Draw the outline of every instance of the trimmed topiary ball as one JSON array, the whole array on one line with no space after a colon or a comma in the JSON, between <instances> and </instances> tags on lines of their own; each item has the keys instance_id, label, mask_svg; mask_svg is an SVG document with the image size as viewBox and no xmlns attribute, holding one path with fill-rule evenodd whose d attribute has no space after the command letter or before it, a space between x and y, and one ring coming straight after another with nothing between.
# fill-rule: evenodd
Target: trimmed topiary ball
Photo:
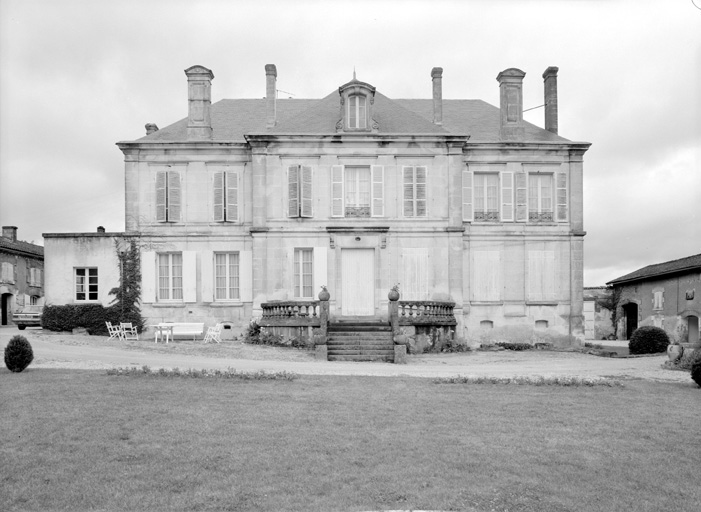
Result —
<instances>
[{"instance_id":1,"label":"trimmed topiary ball","mask_svg":"<svg viewBox=\"0 0 701 512\"><path fill-rule=\"evenodd\" d=\"M25 337L17 335L10 339L5 349L4 358L6 366L11 372L21 372L29 366L33 359L33 353L31 345Z\"/></svg>"},{"instance_id":2,"label":"trimmed topiary ball","mask_svg":"<svg viewBox=\"0 0 701 512\"><path fill-rule=\"evenodd\" d=\"M670 342L668 335L663 329L653 326L642 326L634 331L629 341L629 350L630 354L652 354L665 352Z\"/></svg>"}]
</instances>

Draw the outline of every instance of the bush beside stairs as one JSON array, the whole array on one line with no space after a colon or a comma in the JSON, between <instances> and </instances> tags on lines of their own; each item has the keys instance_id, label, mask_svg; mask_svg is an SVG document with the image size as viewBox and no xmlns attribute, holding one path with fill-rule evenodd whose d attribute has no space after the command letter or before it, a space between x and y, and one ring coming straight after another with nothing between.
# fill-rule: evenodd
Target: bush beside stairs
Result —
<instances>
[{"instance_id":1,"label":"bush beside stairs","mask_svg":"<svg viewBox=\"0 0 701 512\"><path fill-rule=\"evenodd\" d=\"M346 320L329 323L327 343L328 351L328 361L371 361L394 362L394 346L391 328L387 321L377 320Z\"/></svg>"}]
</instances>

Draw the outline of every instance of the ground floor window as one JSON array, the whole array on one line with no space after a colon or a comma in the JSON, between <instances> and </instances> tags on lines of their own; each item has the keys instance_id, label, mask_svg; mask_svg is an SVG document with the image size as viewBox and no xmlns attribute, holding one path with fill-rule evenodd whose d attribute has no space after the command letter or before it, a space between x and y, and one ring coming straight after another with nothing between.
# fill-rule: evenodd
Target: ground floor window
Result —
<instances>
[{"instance_id":1,"label":"ground floor window","mask_svg":"<svg viewBox=\"0 0 701 512\"><path fill-rule=\"evenodd\" d=\"M98 301L98 268L75 268L75 301Z\"/></svg>"},{"instance_id":2,"label":"ground floor window","mask_svg":"<svg viewBox=\"0 0 701 512\"><path fill-rule=\"evenodd\" d=\"M159 293L158 298L161 300L183 300L182 253L167 253L158 255L158 273Z\"/></svg>"},{"instance_id":3,"label":"ground floor window","mask_svg":"<svg viewBox=\"0 0 701 512\"><path fill-rule=\"evenodd\" d=\"M233 253L219 253L215 254L215 300L240 300L239 256L239 252Z\"/></svg>"},{"instance_id":4,"label":"ground floor window","mask_svg":"<svg viewBox=\"0 0 701 512\"><path fill-rule=\"evenodd\" d=\"M295 249L294 256L294 294L296 298L313 298L313 249Z\"/></svg>"}]
</instances>

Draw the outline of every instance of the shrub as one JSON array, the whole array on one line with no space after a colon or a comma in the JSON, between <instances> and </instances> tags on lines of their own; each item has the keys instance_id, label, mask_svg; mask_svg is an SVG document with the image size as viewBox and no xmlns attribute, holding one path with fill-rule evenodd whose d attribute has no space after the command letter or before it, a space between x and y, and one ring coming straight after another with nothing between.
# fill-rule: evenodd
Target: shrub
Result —
<instances>
[{"instance_id":1,"label":"shrub","mask_svg":"<svg viewBox=\"0 0 701 512\"><path fill-rule=\"evenodd\" d=\"M495 345L502 347L507 350L520 351L529 350L535 347L529 343L517 343L503 342L499 342Z\"/></svg>"},{"instance_id":2,"label":"shrub","mask_svg":"<svg viewBox=\"0 0 701 512\"><path fill-rule=\"evenodd\" d=\"M33 353L31 345L25 337L17 335L10 339L5 349L4 358L6 367L12 372L21 372L29 366L33 359Z\"/></svg>"},{"instance_id":3,"label":"shrub","mask_svg":"<svg viewBox=\"0 0 701 512\"><path fill-rule=\"evenodd\" d=\"M54 331L70 331L80 327L85 328L90 335L108 335L106 322L118 323L123 322L129 322L137 326L137 330L141 332L143 325L143 319L138 311L126 311L122 314L121 308L113 306L106 308L100 304L88 304L86 305L63 305L45 306L42 315L42 329Z\"/></svg>"},{"instance_id":4,"label":"shrub","mask_svg":"<svg viewBox=\"0 0 701 512\"><path fill-rule=\"evenodd\" d=\"M691 369L691 377L694 382L701 388L701 356L693 362ZM701 349L696 349L696 351L701 353Z\"/></svg>"},{"instance_id":5,"label":"shrub","mask_svg":"<svg viewBox=\"0 0 701 512\"><path fill-rule=\"evenodd\" d=\"M629 350L630 354L653 354L666 351L670 341L666 332L661 328L653 326L642 326L634 331L629 341Z\"/></svg>"}]
</instances>

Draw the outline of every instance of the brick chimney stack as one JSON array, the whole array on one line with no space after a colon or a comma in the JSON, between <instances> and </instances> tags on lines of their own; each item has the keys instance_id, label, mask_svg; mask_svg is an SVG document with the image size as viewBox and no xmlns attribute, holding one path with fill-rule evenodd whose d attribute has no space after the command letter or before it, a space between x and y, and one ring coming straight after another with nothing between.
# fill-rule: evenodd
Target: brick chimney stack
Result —
<instances>
[{"instance_id":1,"label":"brick chimney stack","mask_svg":"<svg viewBox=\"0 0 701 512\"><path fill-rule=\"evenodd\" d=\"M277 72L275 64L265 64L266 80L266 127L271 128L275 126L276 122L276 97L277 93L276 84Z\"/></svg>"},{"instance_id":2,"label":"brick chimney stack","mask_svg":"<svg viewBox=\"0 0 701 512\"><path fill-rule=\"evenodd\" d=\"M442 75L443 69L440 67L434 67L431 72L433 88L433 123L437 125L442 125Z\"/></svg>"},{"instance_id":3,"label":"brick chimney stack","mask_svg":"<svg viewBox=\"0 0 701 512\"><path fill-rule=\"evenodd\" d=\"M212 132L210 112L211 98L211 81L214 77L212 71L202 66L197 65L184 70L188 80L188 117L187 138L192 141L212 139Z\"/></svg>"},{"instance_id":4,"label":"brick chimney stack","mask_svg":"<svg viewBox=\"0 0 701 512\"><path fill-rule=\"evenodd\" d=\"M524 140L523 110L523 101L522 84L525 73L518 69L514 68L510 68L498 73L497 80L500 86L501 140Z\"/></svg>"},{"instance_id":5,"label":"brick chimney stack","mask_svg":"<svg viewBox=\"0 0 701 512\"><path fill-rule=\"evenodd\" d=\"M544 84L545 123L545 129L555 134L558 134L558 107L557 84L557 75L559 68L557 67L548 67L543 74Z\"/></svg>"},{"instance_id":6,"label":"brick chimney stack","mask_svg":"<svg viewBox=\"0 0 701 512\"><path fill-rule=\"evenodd\" d=\"M2 229L2 236L14 242L18 241L17 240L17 229L19 229L15 226L3 226Z\"/></svg>"}]
</instances>

